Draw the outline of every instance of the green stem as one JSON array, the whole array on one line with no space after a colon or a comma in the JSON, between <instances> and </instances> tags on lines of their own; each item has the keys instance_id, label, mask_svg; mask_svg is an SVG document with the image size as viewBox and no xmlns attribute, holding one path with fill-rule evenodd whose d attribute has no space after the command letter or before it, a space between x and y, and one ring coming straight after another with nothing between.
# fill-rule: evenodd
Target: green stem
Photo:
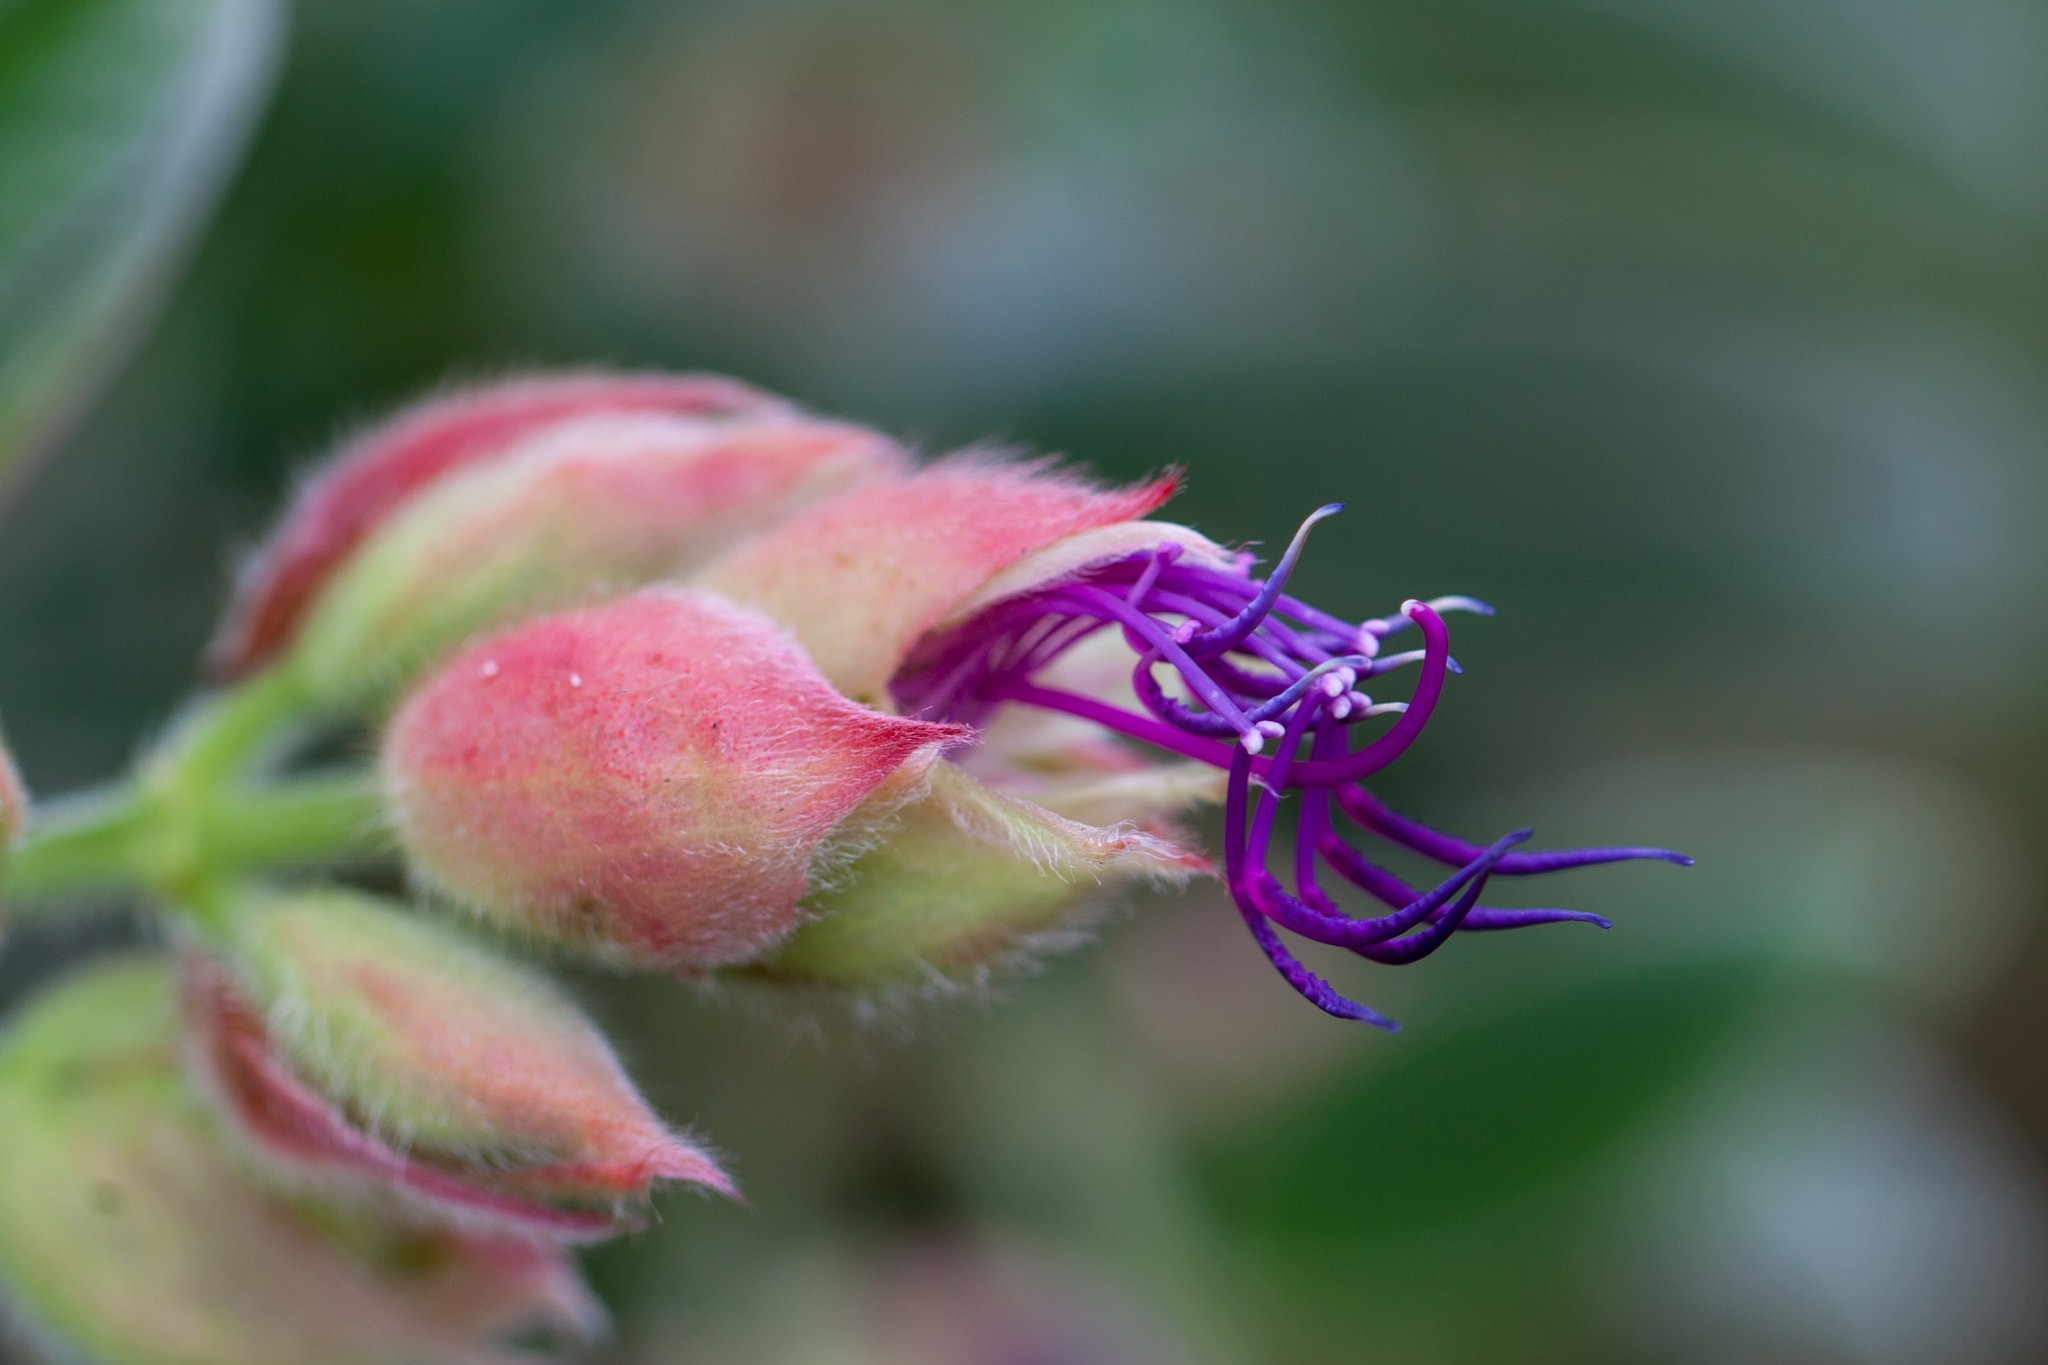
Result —
<instances>
[{"instance_id":1,"label":"green stem","mask_svg":"<svg viewBox=\"0 0 2048 1365\"><path fill-rule=\"evenodd\" d=\"M25 838L9 860L0 879L0 900L6 903L10 920L49 906L47 898L60 893L106 886L133 885L138 879L133 854L146 823L145 806L131 786L77 796L36 810Z\"/></svg>"},{"instance_id":2,"label":"green stem","mask_svg":"<svg viewBox=\"0 0 2048 1365\"><path fill-rule=\"evenodd\" d=\"M274 743L287 724L310 709L295 671L283 666L272 668L228 691L205 699L186 713L154 753L145 760L146 784L159 785L168 782L191 791L206 792L221 788L241 774L266 745Z\"/></svg>"},{"instance_id":3,"label":"green stem","mask_svg":"<svg viewBox=\"0 0 2048 1365\"><path fill-rule=\"evenodd\" d=\"M319 775L259 788L235 788L217 794L202 827L208 872L231 874L298 863L380 854L390 848L381 795L374 776L364 771Z\"/></svg>"},{"instance_id":4,"label":"green stem","mask_svg":"<svg viewBox=\"0 0 2048 1365\"><path fill-rule=\"evenodd\" d=\"M204 804L169 807L142 790L128 788L77 798L40 811L0 877L0 897L11 919L61 910L70 893L101 888L124 888L175 900L187 899L204 883L272 868L381 853L388 845L376 781L367 771L313 776L260 787L233 787L199 798Z\"/></svg>"},{"instance_id":5,"label":"green stem","mask_svg":"<svg viewBox=\"0 0 2048 1365\"><path fill-rule=\"evenodd\" d=\"M189 899L208 883L267 868L376 852L386 846L379 796L370 773L357 772L253 783L250 771L311 708L295 671L280 666L192 706L140 765L130 783L34 811L26 837L0 875L0 895L18 915L25 901L42 910L68 892L99 887L123 887L170 900Z\"/></svg>"}]
</instances>

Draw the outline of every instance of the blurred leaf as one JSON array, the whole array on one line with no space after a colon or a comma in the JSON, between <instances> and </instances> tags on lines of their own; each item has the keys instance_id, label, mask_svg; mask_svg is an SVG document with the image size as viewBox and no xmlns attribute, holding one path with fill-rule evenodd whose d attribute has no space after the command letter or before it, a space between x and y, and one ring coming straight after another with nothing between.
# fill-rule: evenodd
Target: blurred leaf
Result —
<instances>
[{"instance_id":1,"label":"blurred leaf","mask_svg":"<svg viewBox=\"0 0 2048 1365\"><path fill-rule=\"evenodd\" d=\"M1292 1112L1271 1116L1249 1139L1208 1153L1203 1172L1221 1214L1240 1230L1306 1246L1446 1220L1505 1199L1596 1154L1624 1133L1693 1074L1732 1021L1755 1001L1770 972L1760 959L1726 959L1630 974L1512 1007L1463 1030L1414 1031L1403 1039L1399 1059L1347 1086L1332 1086Z\"/></svg>"},{"instance_id":2,"label":"blurred leaf","mask_svg":"<svg viewBox=\"0 0 2048 1365\"><path fill-rule=\"evenodd\" d=\"M0 480L44 443L72 416L139 330L237 159L274 69L284 18L277 0L0 0Z\"/></svg>"}]
</instances>

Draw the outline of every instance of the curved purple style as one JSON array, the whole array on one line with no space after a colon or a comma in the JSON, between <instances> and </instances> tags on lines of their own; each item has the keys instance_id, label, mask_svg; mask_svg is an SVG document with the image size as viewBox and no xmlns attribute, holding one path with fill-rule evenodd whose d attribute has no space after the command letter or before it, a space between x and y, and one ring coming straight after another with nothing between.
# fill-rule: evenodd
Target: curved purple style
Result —
<instances>
[{"instance_id":1,"label":"curved purple style","mask_svg":"<svg viewBox=\"0 0 2048 1365\"><path fill-rule=\"evenodd\" d=\"M1533 853L1514 851L1530 834L1520 830L1484 847L1431 830L1389 809L1358 783L1400 757L1426 725L1453 671L1443 611L1493 612L1488 605L1463 596L1404 602L1398 615L1350 624L1285 594L1312 525L1343 508L1332 503L1306 519L1268 579L1251 578L1249 555L1226 566L1189 561L1178 543L1133 553L995 605L936 642L891 683L906 715L981 726L1004 703L1026 703L1079 716L1125 735L1226 770L1224 877L1254 939L1292 987L1325 1012L1394 1030L1396 1023L1339 994L1290 953L1275 927L1391 966L1421 960L1459 930L1498 930L1571 920L1610 927L1599 915L1563 910L1506 910L1477 904L1487 880L1627 860L1693 861L1668 849L1619 847ZM1082 640L1115 629L1138 658L1131 681L1143 713L1035 681L1037 676ZM1458 870L1425 894L1371 862L1339 833L1335 815L1377 838ZM1289 790L1302 794L1292 859L1293 891L1269 869L1271 835L1280 799ZM1394 909L1390 915L1362 920L1346 914L1318 883L1324 869ZM1411 663L1421 667L1408 701L1376 704L1358 685ZM1423 637L1421 649L1383 656L1380 642L1412 627ZM1387 713L1398 717L1383 733L1353 747L1359 725Z\"/></svg>"}]
</instances>

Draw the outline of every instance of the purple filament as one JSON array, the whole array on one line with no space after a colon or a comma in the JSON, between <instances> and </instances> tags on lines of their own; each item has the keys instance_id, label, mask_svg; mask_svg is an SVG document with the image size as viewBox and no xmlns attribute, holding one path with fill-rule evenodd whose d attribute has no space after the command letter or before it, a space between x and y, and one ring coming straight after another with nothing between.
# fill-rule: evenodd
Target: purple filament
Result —
<instances>
[{"instance_id":1,"label":"purple filament","mask_svg":"<svg viewBox=\"0 0 2048 1365\"><path fill-rule=\"evenodd\" d=\"M1249 558L1196 557L1174 542L1100 563L990 608L922 646L891 685L903 713L979 725L1006 702L1032 705L1085 718L1127 737L1226 770L1224 874L1229 892L1262 951L1294 989L1327 1013L1392 1029L1395 1023L1338 992L1290 953L1278 929L1388 965L1414 962L1436 950L1458 930L1496 930L1567 921L1609 924L1599 916L1577 911L1501 909L1478 904L1487 879L1644 858L1690 865L1691 859L1665 849L1624 847L1531 853L1515 851L1527 830L1482 846L1439 833L1393 812L1357 783L1400 757L1424 729L1453 671L1442 611L1492 612L1485 604L1461 597L1405 602L1397 615L1352 624L1284 593L1312 525L1342 508L1331 504L1305 520L1268 579L1252 579ZM1077 645L1106 629L1115 630L1134 654L1133 688L1142 712L1050 684L1038 677ZM1336 814L1361 832L1456 869L1441 885L1421 893L1353 848L1336 826ZM1278 806L1288 792L1299 793L1290 889L1267 867ZM1406 705L1374 705L1355 687L1411 662L1420 670ZM1357 918L1343 911L1318 880L1324 869L1392 909L1378 918ZM1380 640L1414 626L1423 637L1421 650L1381 657ZM1402 713L1382 732L1354 745L1359 726L1394 708Z\"/></svg>"}]
</instances>

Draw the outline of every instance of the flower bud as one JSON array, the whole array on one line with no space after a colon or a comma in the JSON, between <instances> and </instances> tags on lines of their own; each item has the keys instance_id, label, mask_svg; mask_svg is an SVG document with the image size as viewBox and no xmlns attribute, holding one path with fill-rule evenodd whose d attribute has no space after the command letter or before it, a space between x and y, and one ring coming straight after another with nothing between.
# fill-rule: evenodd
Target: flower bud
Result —
<instances>
[{"instance_id":1,"label":"flower bud","mask_svg":"<svg viewBox=\"0 0 2048 1365\"><path fill-rule=\"evenodd\" d=\"M1172 496L1177 482L1172 475L1123 490L1102 490L1073 475L1036 465L1005 465L977 458L954 458L902 479L859 490L797 515L740 548L705 573L701 586L761 611L794 633L826 679L848 697L876 706L890 706L887 683L913 644L1002 570L1069 535L1142 517Z\"/></svg>"},{"instance_id":2,"label":"flower bud","mask_svg":"<svg viewBox=\"0 0 2048 1365\"><path fill-rule=\"evenodd\" d=\"M439 1232L420 1234L356 1223L336 1211L280 1198L249 1181L178 1065L176 992L168 965L156 958L93 966L43 995L11 1022L0 1057L0 1275L13 1320L45 1355L131 1365L278 1365L373 1365L428 1360L474 1365L514 1365L531 1357L491 1345L491 1339L546 1328L586 1337L602 1327L602 1315L563 1250L531 1243Z\"/></svg>"},{"instance_id":3,"label":"flower bud","mask_svg":"<svg viewBox=\"0 0 2048 1365\"><path fill-rule=\"evenodd\" d=\"M446 928L366 895L336 890L242 893L231 908L221 953L189 949L181 964L194 1069L265 1173L288 1189L323 1189L390 1205L430 1222L552 1239L590 1240L627 1227L655 1181L684 1180L734 1195L733 1185L709 1156L658 1120L627 1078L600 1032L545 977Z\"/></svg>"},{"instance_id":4,"label":"flower bud","mask_svg":"<svg viewBox=\"0 0 2048 1365\"><path fill-rule=\"evenodd\" d=\"M751 959L793 930L814 871L844 859L894 809L918 793L942 746L966 737L963 729L895 717L856 705L833 691L798 647L764 618L708 594L657 587L599 605L537 619L463 651L407 699L387 729L382 758L386 793L402 846L415 870L454 899L501 923L582 947L614 962L691 972Z\"/></svg>"},{"instance_id":5,"label":"flower bud","mask_svg":"<svg viewBox=\"0 0 2048 1365\"><path fill-rule=\"evenodd\" d=\"M709 420L793 415L788 403L736 381L712 375L578 375L532 376L456 391L412 406L347 443L336 457L309 480L243 575L234 603L210 651L210 664L220 678L240 677L276 657L296 634L307 604L367 534L423 488L451 470L493 459L523 437L563 420L597 414L665 414Z\"/></svg>"},{"instance_id":6,"label":"flower bud","mask_svg":"<svg viewBox=\"0 0 2048 1365\"><path fill-rule=\"evenodd\" d=\"M867 429L778 413L717 421L664 414L604 414L557 421L522 436L492 459L446 474L387 515L310 601L289 659L309 697L329 707L350 704L412 673L480 629L603 590L686 575L745 537L779 521L803 505L900 469L904 457L897 444Z\"/></svg>"}]
</instances>

